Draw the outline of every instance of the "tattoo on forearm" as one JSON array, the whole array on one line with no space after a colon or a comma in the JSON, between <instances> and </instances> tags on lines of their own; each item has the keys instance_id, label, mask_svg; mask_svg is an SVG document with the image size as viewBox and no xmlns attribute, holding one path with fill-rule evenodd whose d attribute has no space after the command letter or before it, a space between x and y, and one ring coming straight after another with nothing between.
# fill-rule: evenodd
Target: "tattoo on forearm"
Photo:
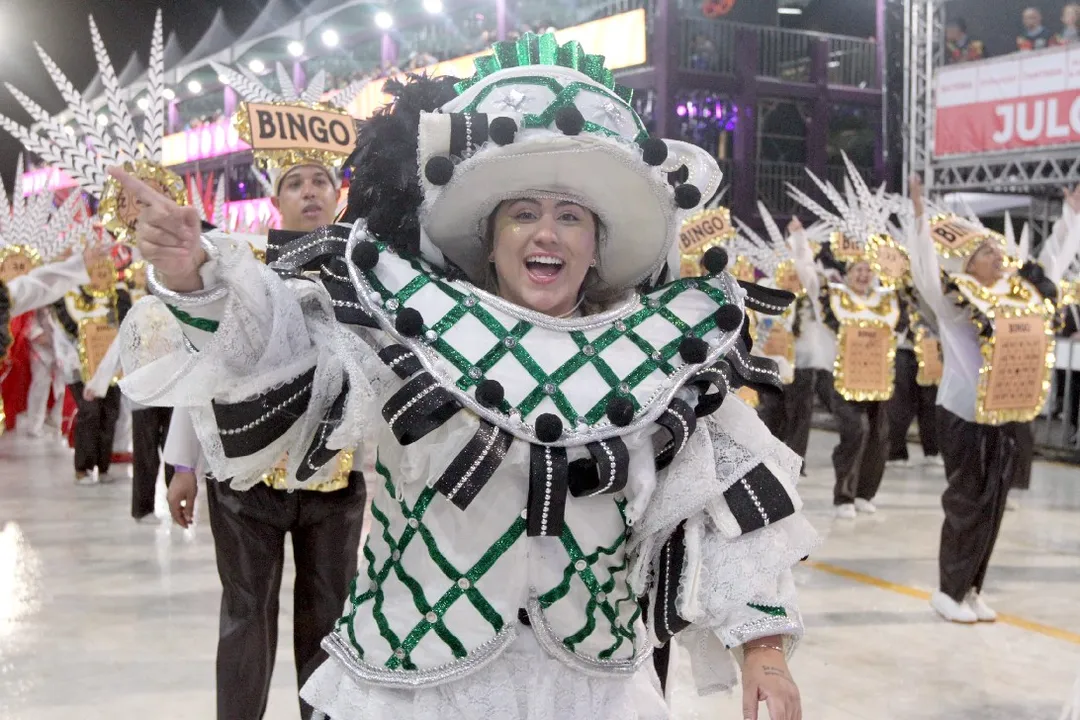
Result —
<instances>
[{"instance_id":1,"label":"tattoo on forearm","mask_svg":"<svg viewBox=\"0 0 1080 720\"><path fill-rule=\"evenodd\" d=\"M793 681L789 673L784 669L767 665L763 667L763 671L766 676L780 677L789 681Z\"/></svg>"}]
</instances>

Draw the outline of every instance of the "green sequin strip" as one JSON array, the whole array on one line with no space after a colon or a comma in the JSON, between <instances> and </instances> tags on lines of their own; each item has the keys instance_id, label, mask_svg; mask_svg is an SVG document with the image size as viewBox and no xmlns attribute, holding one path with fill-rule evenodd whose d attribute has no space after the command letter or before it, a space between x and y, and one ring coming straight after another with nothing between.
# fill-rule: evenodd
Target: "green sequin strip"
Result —
<instances>
[{"instance_id":1,"label":"green sequin strip","mask_svg":"<svg viewBox=\"0 0 1080 720\"><path fill-rule=\"evenodd\" d=\"M782 607L761 605L750 603L748 607L773 617L787 617L787 611Z\"/></svg>"},{"instance_id":2,"label":"green sequin strip","mask_svg":"<svg viewBox=\"0 0 1080 720\"><path fill-rule=\"evenodd\" d=\"M508 68L538 65L559 66L579 71L595 82L605 87L626 103L631 102L633 90L616 83L612 71L604 67L604 56L586 54L578 42L572 41L560 46L552 33L541 35L526 33L517 40L495 43L491 54L474 59L475 72L473 76L456 84L454 89L461 94L480 81L498 71Z\"/></svg>"},{"instance_id":3,"label":"green sequin strip","mask_svg":"<svg viewBox=\"0 0 1080 720\"><path fill-rule=\"evenodd\" d=\"M430 275L430 271L415 260L410 260L411 267L419 274L397 293L391 293L380 281L374 271L365 272L365 278L386 303L393 300L401 306L428 284L433 284L456 305L435 324L424 329L436 332L437 338L430 346L455 367L460 374L455 386L464 392L479 384L490 370L507 355L512 355L537 383L530 393L514 408L504 400L499 410L505 414L515 409L525 418L548 396L567 421L575 425L582 419L591 426L604 418L609 400L618 395L629 397L637 413L641 408L631 391L657 370L671 376L676 369L671 361L678 355L681 342L685 336L702 337L716 328L715 312L691 326L667 308L682 293L695 290L705 293L720 307L727 302L724 292L703 280L688 278L671 283L660 292L643 298L643 306L636 312L616 323L591 342L580 332L569 333L580 351L552 373L546 373L523 346L521 341L534 326L528 321L519 321L508 329L483 307L477 299ZM474 365L442 337L468 314L474 317L496 338L495 343ZM562 390L562 384L588 364L593 367L608 386L609 392L591 407L577 408ZM603 351L623 337L636 345L647 358L621 380L603 358ZM662 347L655 347L635 330L655 316L660 316L681 334ZM387 251L384 243L376 243L381 253ZM590 355L583 350L589 344L594 352Z\"/></svg>"},{"instance_id":4,"label":"green sequin strip","mask_svg":"<svg viewBox=\"0 0 1080 720\"><path fill-rule=\"evenodd\" d=\"M523 120L523 128L528 129L547 128L552 126L559 110L565 107L575 105L578 97L582 93L602 94L599 90L593 86L578 82L571 83L564 87L553 78L539 76L526 78L509 78L490 84L478 93L476 98L465 108L464 112L475 113L486 98L495 91L506 86L534 85L546 88L557 97L541 115L526 114ZM629 105L616 98L605 95L610 101L622 103L634 119L637 132L634 138L635 142L641 142L649 136L643 123ZM587 132L602 134L612 137L621 137L622 133L587 120L582 128Z\"/></svg>"},{"instance_id":5,"label":"green sequin strip","mask_svg":"<svg viewBox=\"0 0 1080 720\"><path fill-rule=\"evenodd\" d=\"M559 601L569 593L572 580L576 575L591 593L585 609L586 621L583 627L562 641L572 651L595 631L597 626L596 616L597 610L608 621L611 633L615 640L612 645L599 653L598 657L603 660L610 659L624 642L629 642L636 652L636 638L633 627L641 611L625 578L620 589L623 594L616 600L613 595L616 588L615 577L627 569L627 560L625 556L620 564L608 569L608 580L601 582L594 568L603 556L611 557L624 545L627 535L622 533L610 547L601 547L591 554L586 554L567 525L559 539L569 557L569 563L564 571L562 583L539 597L540 606L545 609ZM634 607L633 614L625 624L619 622L620 606L629 601ZM625 501L617 501L617 506L625 524ZM577 564L584 561L584 567L579 570Z\"/></svg>"},{"instance_id":6,"label":"green sequin strip","mask_svg":"<svg viewBox=\"0 0 1080 720\"><path fill-rule=\"evenodd\" d=\"M167 304L166 306L173 315L182 323L189 326L208 333L215 333L219 327L219 322L214 320L195 317L176 307Z\"/></svg>"},{"instance_id":7,"label":"green sequin strip","mask_svg":"<svg viewBox=\"0 0 1080 720\"><path fill-rule=\"evenodd\" d=\"M367 566L368 590L358 594L359 584L355 579L350 590L351 609L337 624L338 629L345 628L350 641L362 659L365 652L354 633L356 613L368 601L374 602L371 612L381 635L394 652L384 666L392 670L417 670L410 656L421 640L432 631L448 646L455 658L467 658L468 650L443 622L446 612L462 597L466 598L497 634L503 628L503 619L476 587L477 583L526 532L526 521L519 517L470 569L461 572L441 552L434 536L423 523L423 516L437 492L429 487L422 491L411 510L403 500L398 500L403 518L416 521L416 528L409 523L396 541L391 535L389 517L373 502L372 517L381 527L381 536L391 553L380 569L376 570L377 560L368 543L363 549ZM406 571L401 561L406 549L418 536L430 557L451 583L449 589L433 602L429 601L421 584ZM410 592L415 608L423 619L402 637L393 631L383 610L385 599L383 587L391 572ZM396 494L388 469L377 460L376 471L383 478L387 493L393 498Z\"/></svg>"}]
</instances>

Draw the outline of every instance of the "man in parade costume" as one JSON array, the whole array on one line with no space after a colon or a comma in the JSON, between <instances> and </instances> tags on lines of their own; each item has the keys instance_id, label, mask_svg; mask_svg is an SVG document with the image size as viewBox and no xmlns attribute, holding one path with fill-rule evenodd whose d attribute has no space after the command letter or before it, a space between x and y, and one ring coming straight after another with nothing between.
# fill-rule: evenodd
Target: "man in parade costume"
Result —
<instances>
[{"instance_id":1,"label":"man in parade costume","mask_svg":"<svg viewBox=\"0 0 1080 720\"><path fill-rule=\"evenodd\" d=\"M287 534L291 534L296 573L294 592L294 656L300 686L327 656L320 648L321 640L331 631L347 598L349 583L356 571L366 494L362 473L353 471L354 453L340 454L337 474L326 482L298 493L285 489L283 461L268 470L264 481L242 492L213 479L207 483L208 504L220 579L223 587L217 661L218 720L256 719L265 713L276 651L278 603ZM337 210L337 168L344 159L295 148L287 158L256 152L257 161L269 166L274 193L272 200L281 217L281 230L271 230L265 241L265 261L277 260L282 244L332 224ZM197 488L196 470L201 453L188 413L181 409L174 413L165 460L179 465L168 490L171 515L183 528L191 524ZM303 111L303 96L320 97L323 74L318 74L304 93L295 93L279 99ZM250 78L220 65L216 70L242 92L250 87ZM309 717L312 709L301 700L301 716Z\"/></svg>"}]
</instances>

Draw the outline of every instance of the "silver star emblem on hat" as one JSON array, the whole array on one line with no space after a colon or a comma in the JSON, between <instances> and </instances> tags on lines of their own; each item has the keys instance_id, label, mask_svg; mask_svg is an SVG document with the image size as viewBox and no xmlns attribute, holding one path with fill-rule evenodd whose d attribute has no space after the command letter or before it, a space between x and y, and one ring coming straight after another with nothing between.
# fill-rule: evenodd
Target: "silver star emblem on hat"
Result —
<instances>
[{"instance_id":1,"label":"silver star emblem on hat","mask_svg":"<svg viewBox=\"0 0 1080 720\"><path fill-rule=\"evenodd\" d=\"M625 115L622 108L613 101L608 101L601 106L603 113L606 117L607 123L620 130L625 122Z\"/></svg>"},{"instance_id":2,"label":"silver star emblem on hat","mask_svg":"<svg viewBox=\"0 0 1080 720\"><path fill-rule=\"evenodd\" d=\"M501 110L508 111L521 112L523 106L528 99L528 95L516 88L509 88L504 92L494 101L494 105Z\"/></svg>"}]
</instances>

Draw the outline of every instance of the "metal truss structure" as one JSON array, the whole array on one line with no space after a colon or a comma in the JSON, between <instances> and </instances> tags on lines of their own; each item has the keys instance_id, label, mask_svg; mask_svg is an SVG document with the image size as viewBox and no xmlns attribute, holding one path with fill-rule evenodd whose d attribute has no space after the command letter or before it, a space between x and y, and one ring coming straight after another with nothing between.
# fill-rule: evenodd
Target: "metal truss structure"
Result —
<instances>
[{"instance_id":1,"label":"metal truss structure","mask_svg":"<svg viewBox=\"0 0 1080 720\"><path fill-rule=\"evenodd\" d=\"M1010 192L1038 195L1056 194L1057 188L1080 183L1080 155L1075 148L1050 148L943 158L933 158L935 92L934 73L944 62L944 30L947 0L906 0L905 74L906 122L904 137L904 178L916 171L922 175L928 192L941 193L964 191Z\"/></svg>"}]
</instances>

